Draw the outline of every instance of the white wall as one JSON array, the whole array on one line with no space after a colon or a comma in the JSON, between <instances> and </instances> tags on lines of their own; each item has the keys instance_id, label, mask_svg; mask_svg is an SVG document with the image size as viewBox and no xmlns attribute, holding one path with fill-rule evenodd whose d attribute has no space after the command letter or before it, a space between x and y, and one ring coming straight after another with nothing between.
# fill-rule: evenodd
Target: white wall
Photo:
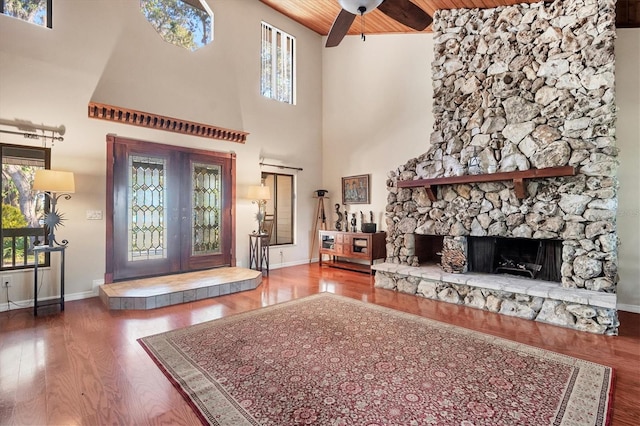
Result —
<instances>
[{"instance_id":1,"label":"white wall","mask_svg":"<svg viewBox=\"0 0 640 426\"><path fill-rule=\"evenodd\" d=\"M619 109L616 130L617 143L620 150L619 186L618 197L619 205L617 218L618 236L621 243L619 250L619 269L618 302L621 309L640 313L640 29L618 29L615 48L616 56L616 102Z\"/></svg>"},{"instance_id":2,"label":"white wall","mask_svg":"<svg viewBox=\"0 0 640 426\"><path fill-rule=\"evenodd\" d=\"M433 123L432 109L431 64L433 57L432 34L368 36L364 43L356 36L347 36L338 47L323 50L323 83L324 89L323 122L323 185L329 189L332 203L340 202L340 176L370 173L372 177L371 205L353 205L351 211L372 210L379 216L384 212L387 194L385 181L388 172L427 151ZM617 139L621 154L618 229L620 241L618 299L620 309L640 312L640 198L638 190L640 183L640 51L640 29L623 29L618 31L616 68L617 104L620 109L617 122ZM385 230L384 219L379 222ZM330 224L336 219L332 214Z\"/></svg>"},{"instance_id":3,"label":"white wall","mask_svg":"<svg viewBox=\"0 0 640 426\"><path fill-rule=\"evenodd\" d=\"M328 224L331 230L336 219L333 205L341 202L341 177L370 173L371 205L354 204L348 207L349 213L363 211L368 221L368 212L373 210L379 230L386 229L384 215L387 197L386 183L388 172L427 150L433 122L431 111L432 98L431 63L433 59L432 36L426 33L401 35L368 35L364 43L359 36L346 36L338 47L323 49L323 184L328 191L331 203Z\"/></svg>"},{"instance_id":4,"label":"white wall","mask_svg":"<svg viewBox=\"0 0 640 426\"><path fill-rule=\"evenodd\" d=\"M105 264L105 222L86 220L86 210L105 210L105 134L112 133L133 138L182 146L237 153L237 228L236 253L239 265L248 266L248 235L256 226L254 215L258 208L244 197L248 186L260 182L260 157L267 157L305 170L298 173L298 204L297 245L272 250L272 266L307 262L315 204L312 195L321 179L322 88L321 83L321 37L255 0L217 0L209 2L215 16L214 42L194 53L164 42L138 11L138 0L56 0L53 5L53 27L52 31L0 14L0 118L29 120L55 126L64 124L67 129L64 142L56 142L52 150L52 168L74 171L76 178L76 192L70 201L62 200L58 206L68 220L56 233L56 237L68 239L66 293L70 295L91 294L94 281L103 279ZM298 54L297 106L285 105L259 96L261 19L296 36ZM207 139L86 118L89 100L250 132L246 144ZM12 301L32 298L32 276L30 272L12 272L13 284L9 296ZM29 142L21 137L0 134L0 141L7 143L41 145L38 141ZM39 296L51 295L50 286L45 284ZM45 280L52 283L54 271L46 271ZM0 296L0 302L7 301L4 290Z\"/></svg>"}]
</instances>

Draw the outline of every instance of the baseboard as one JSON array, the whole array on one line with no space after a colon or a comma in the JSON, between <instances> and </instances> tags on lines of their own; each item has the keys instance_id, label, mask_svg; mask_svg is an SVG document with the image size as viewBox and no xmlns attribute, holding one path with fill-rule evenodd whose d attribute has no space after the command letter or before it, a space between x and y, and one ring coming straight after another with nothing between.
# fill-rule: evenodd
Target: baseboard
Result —
<instances>
[{"instance_id":1,"label":"baseboard","mask_svg":"<svg viewBox=\"0 0 640 426\"><path fill-rule=\"evenodd\" d=\"M27 299L29 300L13 301L9 302L5 301L0 303L0 312L13 311L13 310L26 309L33 308L33 299ZM94 291L86 291L84 292L75 293L69 294L65 294L65 302L84 299L98 296ZM49 297L38 298L39 301L44 301L57 298L57 296L53 296Z\"/></svg>"},{"instance_id":2,"label":"baseboard","mask_svg":"<svg viewBox=\"0 0 640 426\"><path fill-rule=\"evenodd\" d=\"M319 261L317 260L319 259L315 258L310 261L308 260L301 260L292 262L276 263L278 264L272 263L270 263L270 270L280 269L281 268L294 266L303 265Z\"/></svg>"},{"instance_id":3,"label":"baseboard","mask_svg":"<svg viewBox=\"0 0 640 426\"><path fill-rule=\"evenodd\" d=\"M617 303L617 309L623 311L629 312L636 313L640 314L640 306L636 305L624 304Z\"/></svg>"}]
</instances>

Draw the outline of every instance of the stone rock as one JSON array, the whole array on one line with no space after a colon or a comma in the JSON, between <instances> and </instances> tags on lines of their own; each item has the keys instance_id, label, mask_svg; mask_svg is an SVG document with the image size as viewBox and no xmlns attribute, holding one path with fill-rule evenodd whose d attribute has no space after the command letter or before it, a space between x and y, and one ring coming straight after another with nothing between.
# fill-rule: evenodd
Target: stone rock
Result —
<instances>
[{"instance_id":1,"label":"stone rock","mask_svg":"<svg viewBox=\"0 0 640 426\"><path fill-rule=\"evenodd\" d=\"M597 316L597 312L595 308L591 306L586 305L574 304L570 304L566 306L566 310L578 318L593 318Z\"/></svg>"},{"instance_id":2,"label":"stone rock","mask_svg":"<svg viewBox=\"0 0 640 426\"><path fill-rule=\"evenodd\" d=\"M614 231L614 226L612 222L608 221L599 221L586 225L585 230L585 237L589 239L593 239L594 237L608 233Z\"/></svg>"},{"instance_id":3,"label":"stone rock","mask_svg":"<svg viewBox=\"0 0 640 426\"><path fill-rule=\"evenodd\" d=\"M487 72L487 76L497 75L498 74L502 74L508 71L509 69L508 65L503 62L499 61L493 63L488 67Z\"/></svg>"},{"instance_id":4,"label":"stone rock","mask_svg":"<svg viewBox=\"0 0 640 426\"><path fill-rule=\"evenodd\" d=\"M491 312L499 312L501 308L502 303L502 299L492 294L491 294L487 296L486 301L486 309Z\"/></svg>"},{"instance_id":5,"label":"stone rock","mask_svg":"<svg viewBox=\"0 0 640 426\"><path fill-rule=\"evenodd\" d=\"M491 117L486 118L481 128L481 132L484 134L491 134L497 132L502 131L506 125L506 119L501 116L497 116Z\"/></svg>"},{"instance_id":6,"label":"stone rock","mask_svg":"<svg viewBox=\"0 0 640 426\"><path fill-rule=\"evenodd\" d=\"M522 318L531 320L535 318L537 314L537 312L529 306L525 304L516 303L511 300L504 300L499 311L500 314Z\"/></svg>"},{"instance_id":7,"label":"stone rock","mask_svg":"<svg viewBox=\"0 0 640 426\"><path fill-rule=\"evenodd\" d=\"M417 222L415 218L410 217L406 217L401 220L396 226L398 231L401 233L405 234L410 233L414 233L417 225Z\"/></svg>"},{"instance_id":8,"label":"stone rock","mask_svg":"<svg viewBox=\"0 0 640 426\"><path fill-rule=\"evenodd\" d=\"M438 297L439 299L449 303L458 304L461 302L460 296L459 295L454 289L449 287L441 290L438 293Z\"/></svg>"},{"instance_id":9,"label":"stone rock","mask_svg":"<svg viewBox=\"0 0 640 426\"><path fill-rule=\"evenodd\" d=\"M581 117L579 118L565 121L564 127L566 131L569 131L585 129L588 127L592 120L588 117Z\"/></svg>"},{"instance_id":10,"label":"stone rock","mask_svg":"<svg viewBox=\"0 0 640 426\"><path fill-rule=\"evenodd\" d=\"M484 309L486 305L486 300L481 290L479 289L474 289L467 294L464 299L464 303L465 305L479 309Z\"/></svg>"},{"instance_id":11,"label":"stone rock","mask_svg":"<svg viewBox=\"0 0 640 426\"><path fill-rule=\"evenodd\" d=\"M581 88L582 84L578 76L571 74L566 74L559 77L555 87L560 90L565 89L569 89L569 90Z\"/></svg>"},{"instance_id":12,"label":"stone rock","mask_svg":"<svg viewBox=\"0 0 640 426\"><path fill-rule=\"evenodd\" d=\"M543 86L537 91L535 95L535 99L536 103L546 106L556 99L560 96L560 90L555 87L547 86Z\"/></svg>"},{"instance_id":13,"label":"stone rock","mask_svg":"<svg viewBox=\"0 0 640 426\"><path fill-rule=\"evenodd\" d=\"M417 288L418 288L418 284L409 278L399 278L396 283L397 291L398 291L409 294L416 294Z\"/></svg>"},{"instance_id":14,"label":"stone rock","mask_svg":"<svg viewBox=\"0 0 640 426\"><path fill-rule=\"evenodd\" d=\"M616 217L616 212L609 210L595 209L587 208L582 216L588 221L594 222L606 220L612 220Z\"/></svg>"},{"instance_id":15,"label":"stone rock","mask_svg":"<svg viewBox=\"0 0 640 426\"><path fill-rule=\"evenodd\" d=\"M438 283L433 281L421 280L417 288L417 294L427 298L433 299L437 299L437 289Z\"/></svg>"},{"instance_id":16,"label":"stone rock","mask_svg":"<svg viewBox=\"0 0 640 426\"><path fill-rule=\"evenodd\" d=\"M605 277L598 277L591 280L586 280L585 284L585 288L589 290L598 291L604 291L612 289L615 285L612 279Z\"/></svg>"},{"instance_id":17,"label":"stone rock","mask_svg":"<svg viewBox=\"0 0 640 426\"><path fill-rule=\"evenodd\" d=\"M383 273L376 273L375 276L375 287L378 288L393 290L396 288L395 280L391 277Z\"/></svg>"},{"instance_id":18,"label":"stone rock","mask_svg":"<svg viewBox=\"0 0 640 426\"><path fill-rule=\"evenodd\" d=\"M579 76L581 82L584 88L588 90L596 90L602 87L613 87L615 79L614 73L610 72L604 72L599 74L595 74L595 70L592 68L587 68L581 72Z\"/></svg>"},{"instance_id":19,"label":"stone rock","mask_svg":"<svg viewBox=\"0 0 640 426\"><path fill-rule=\"evenodd\" d=\"M559 207L567 214L576 215L582 215L586 209L588 203L592 201L592 197L586 195L572 194L562 194L558 203Z\"/></svg>"},{"instance_id":20,"label":"stone rock","mask_svg":"<svg viewBox=\"0 0 640 426\"><path fill-rule=\"evenodd\" d=\"M511 124L506 125L502 131L502 134L505 138L514 143L517 144L521 141L534 130L536 125L533 121Z\"/></svg>"},{"instance_id":21,"label":"stone rock","mask_svg":"<svg viewBox=\"0 0 640 426\"><path fill-rule=\"evenodd\" d=\"M574 273L579 277L585 279L594 278L599 276L602 272L602 262L598 260L583 255L575 258L573 265Z\"/></svg>"},{"instance_id":22,"label":"stone rock","mask_svg":"<svg viewBox=\"0 0 640 426\"><path fill-rule=\"evenodd\" d=\"M598 238L598 242L600 243L601 251L606 253L615 252L617 248L617 237L613 232L608 234L600 235Z\"/></svg>"},{"instance_id":23,"label":"stone rock","mask_svg":"<svg viewBox=\"0 0 640 426\"><path fill-rule=\"evenodd\" d=\"M565 305L561 301L546 299L536 319L538 321L573 328L576 322L576 318L571 313L567 311Z\"/></svg>"},{"instance_id":24,"label":"stone rock","mask_svg":"<svg viewBox=\"0 0 640 426\"><path fill-rule=\"evenodd\" d=\"M511 124L529 121L536 117L540 113L541 107L535 103L529 102L521 97L517 96L507 98L502 104L506 115L507 123Z\"/></svg>"},{"instance_id":25,"label":"stone rock","mask_svg":"<svg viewBox=\"0 0 640 426\"><path fill-rule=\"evenodd\" d=\"M531 136L537 141L544 145L549 144L561 138L561 134L558 129L548 125L540 125L536 127Z\"/></svg>"},{"instance_id":26,"label":"stone rock","mask_svg":"<svg viewBox=\"0 0 640 426\"><path fill-rule=\"evenodd\" d=\"M540 150L539 150L531 157L531 162L535 168L545 168L566 165L568 162L571 154L571 150L568 144L564 140L559 140L549 144Z\"/></svg>"},{"instance_id":27,"label":"stone rock","mask_svg":"<svg viewBox=\"0 0 640 426\"><path fill-rule=\"evenodd\" d=\"M566 222L564 231L561 235L563 239L568 240L566 239L577 240L583 238L585 235L585 225L581 223L573 222Z\"/></svg>"},{"instance_id":28,"label":"stone rock","mask_svg":"<svg viewBox=\"0 0 640 426\"><path fill-rule=\"evenodd\" d=\"M575 327L576 329L596 334L604 334L607 329L607 325L600 325L597 321L593 319L589 319L579 318L576 322Z\"/></svg>"},{"instance_id":29,"label":"stone rock","mask_svg":"<svg viewBox=\"0 0 640 426\"><path fill-rule=\"evenodd\" d=\"M541 64L538 70L536 75L539 77L552 78L558 78L563 75L569 72L569 62L565 59L558 59L556 60L550 60L545 62Z\"/></svg>"},{"instance_id":30,"label":"stone rock","mask_svg":"<svg viewBox=\"0 0 640 426\"><path fill-rule=\"evenodd\" d=\"M512 230L511 235L512 233L513 237L520 238L531 238L533 233L532 229L526 224L521 224Z\"/></svg>"}]
</instances>

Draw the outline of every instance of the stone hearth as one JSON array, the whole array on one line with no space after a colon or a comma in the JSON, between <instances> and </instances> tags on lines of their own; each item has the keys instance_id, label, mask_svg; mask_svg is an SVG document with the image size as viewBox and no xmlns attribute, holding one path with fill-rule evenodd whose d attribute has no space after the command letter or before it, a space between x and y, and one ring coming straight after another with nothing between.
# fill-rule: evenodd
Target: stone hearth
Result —
<instances>
[{"instance_id":1,"label":"stone hearth","mask_svg":"<svg viewBox=\"0 0 640 426\"><path fill-rule=\"evenodd\" d=\"M386 214L387 236L387 258L385 264L376 266L376 286L407 292L596 333L617 334L618 321L615 307L617 276L617 238L615 220L617 205L617 149L615 145L615 101L614 78L615 2L611 0L570 0L551 3L524 4L479 10L440 10L434 15L434 59L432 66L435 123L428 152L389 172ZM528 279L468 274L467 243L468 236L558 241L561 246L560 283ZM567 167L574 169L575 175L517 180L476 181L439 185L433 193L433 188L398 186L398 182ZM443 237L439 273L425 272L416 251L415 234ZM496 281L504 284L503 288L495 288Z\"/></svg>"}]
</instances>

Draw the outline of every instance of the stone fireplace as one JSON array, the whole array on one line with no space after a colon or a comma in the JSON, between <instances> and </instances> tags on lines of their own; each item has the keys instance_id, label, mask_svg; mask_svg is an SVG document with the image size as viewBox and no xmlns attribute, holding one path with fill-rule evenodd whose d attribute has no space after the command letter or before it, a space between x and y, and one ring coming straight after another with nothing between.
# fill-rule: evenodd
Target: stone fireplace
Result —
<instances>
[{"instance_id":1,"label":"stone fireplace","mask_svg":"<svg viewBox=\"0 0 640 426\"><path fill-rule=\"evenodd\" d=\"M433 23L435 57L432 67L435 123L428 152L391 171L388 178L387 229L387 262L376 266L376 286L596 333L617 334L616 288L617 278L616 190L617 150L615 146L614 38L615 1L573 0L550 3L526 4L482 10L438 10ZM561 169L564 173L540 175L533 172Z\"/></svg>"}]
</instances>

